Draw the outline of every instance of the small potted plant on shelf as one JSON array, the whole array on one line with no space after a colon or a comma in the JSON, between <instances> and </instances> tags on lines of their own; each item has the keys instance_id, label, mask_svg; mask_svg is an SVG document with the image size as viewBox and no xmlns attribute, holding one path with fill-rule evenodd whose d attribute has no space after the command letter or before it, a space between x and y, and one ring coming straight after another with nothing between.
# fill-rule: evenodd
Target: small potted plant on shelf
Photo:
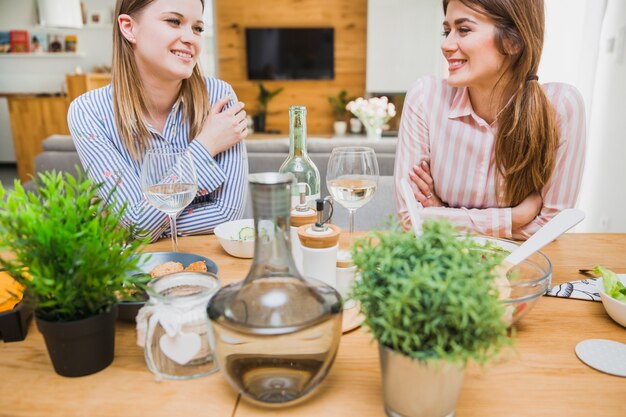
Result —
<instances>
[{"instance_id":1,"label":"small potted plant on shelf","mask_svg":"<svg viewBox=\"0 0 626 417\"><path fill-rule=\"evenodd\" d=\"M389 232L373 232L365 238L358 240L352 248L353 258L362 278L355 286L353 296L359 302L369 330L378 342L383 382L385 409L388 415L444 417L454 413L462 382L465 367L469 361L484 363L497 354L501 348L512 343L507 334L507 322L503 319L505 306L499 301L493 270L503 259L502 255L488 251L489 255L485 255L485 248L470 238L459 238L450 224L444 221L426 221L423 226L423 234L419 237L396 228Z\"/></svg>"},{"instance_id":2,"label":"small potted plant on shelf","mask_svg":"<svg viewBox=\"0 0 626 417\"><path fill-rule=\"evenodd\" d=\"M348 112L346 107L348 103L355 98L348 97L346 90L341 90L337 96L329 96L328 99L330 106L331 106L334 119L335 120L333 125L335 134L338 136L344 136L347 130L347 125L346 120Z\"/></svg>"},{"instance_id":3,"label":"small potted plant on shelf","mask_svg":"<svg viewBox=\"0 0 626 417\"><path fill-rule=\"evenodd\" d=\"M254 122L256 131L263 132L265 131L265 127L266 117L268 113L268 107L270 100L283 91L285 87L280 87L273 91L268 90L263 84L264 83L259 83L259 93L257 97L259 105L258 106L259 110Z\"/></svg>"},{"instance_id":4,"label":"small potted plant on shelf","mask_svg":"<svg viewBox=\"0 0 626 417\"><path fill-rule=\"evenodd\" d=\"M117 313L117 294L125 293L129 288L142 287L146 280L144 275L132 275L137 269L138 258L135 254L145 240L132 240L134 229L121 227L125 206L119 211L107 210L106 201L97 197L100 186L80 174L76 178L68 174L49 172L37 177L37 194L27 191L16 181L14 190L7 191L0 184L0 252L7 251L12 255L0 258L0 263L25 289L25 300L34 307L36 324L44 337L55 371L64 376L81 376L94 373L108 366L113 361L114 349L115 321Z\"/></svg>"}]
</instances>

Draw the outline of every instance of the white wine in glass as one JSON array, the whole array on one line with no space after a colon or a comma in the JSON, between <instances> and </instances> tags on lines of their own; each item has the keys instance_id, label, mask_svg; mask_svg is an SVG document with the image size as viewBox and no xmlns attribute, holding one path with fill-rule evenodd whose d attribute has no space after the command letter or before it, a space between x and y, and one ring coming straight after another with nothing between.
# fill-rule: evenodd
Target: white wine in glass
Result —
<instances>
[{"instance_id":1,"label":"white wine in glass","mask_svg":"<svg viewBox=\"0 0 626 417\"><path fill-rule=\"evenodd\" d=\"M328 189L333 199L346 208L349 213L349 230L351 238L354 231L354 214L356 210L364 205L372 199L377 187L379 175L379 171L375 153L372 148L364 147L341 147L334 148L329 159L326 178Z\"/></svg>"},{"instance_id":2,"label":"white wine in glass","mask_svg":"<svg viewBox=\"0 0 626 417\"><path fill-rule=\"evenodd\" d=\"M167 214L169 218L173 251L177 251L177 241L176 218L181 211L190 204L196 194L198 187L194 163L188 150L171 148L157 148L148 150L143 160L141 172L141 186L148 202L159 210Z\"/></svg>"}]
</instances>

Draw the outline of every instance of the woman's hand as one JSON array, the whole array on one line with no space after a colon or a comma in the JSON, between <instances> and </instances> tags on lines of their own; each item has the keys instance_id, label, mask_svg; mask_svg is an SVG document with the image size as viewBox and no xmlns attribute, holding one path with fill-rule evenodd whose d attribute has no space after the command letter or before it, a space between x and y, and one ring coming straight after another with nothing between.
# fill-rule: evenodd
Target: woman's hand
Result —
<instances>
[{"instance_id":1,"label":"woman's hand","mask_svg":"<svg viewBox=\"0 0 626 417\"><path fill-rule=\"evenodd\" d=\"M423 160L411 170L409 172L409 178L417 185L417 190L413 190L416 199L425 207L440 207L444 205L440 199L436 194L434 190L434 184L428 163Z\"/></svg>"},{"instance_id":2,"label":"woman's hand","mask_svg":"<svg viewBox=\"0 0 626 417\"><path fill-rule=\"evenodd\" d=\"M238 102L228 109L222 112L223 107L231 100L230 96L225 96L219 100L213 105L200 133L196 139L203 145L212 156L214 156L230 148L238 143L246 137L248 133L246 117L246 112L243 110L244 102Z\"/></svg>"},{"instance_id":3,"label":"woman's hand","mask_svg":"<svg viewBox=\"0 0 626 417\"><path fill-rule=\"evenodd\" d=\"M541 195L535 191L527 197L518 205L511 208L512 218L512 229L515 230L531 222L540 212L543 205L543 201Z\"/></svg>"}]
</instances>

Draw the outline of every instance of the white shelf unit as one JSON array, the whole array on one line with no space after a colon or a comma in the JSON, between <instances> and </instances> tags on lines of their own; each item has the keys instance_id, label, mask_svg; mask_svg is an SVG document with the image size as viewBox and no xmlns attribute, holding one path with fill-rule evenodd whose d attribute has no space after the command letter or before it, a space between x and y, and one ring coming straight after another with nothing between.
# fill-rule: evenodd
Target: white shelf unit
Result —
<instances>
[{"instance_id":1,"label":"white shelf unit","mask_svg":"<svg viewBox=\"0 0 626 417\"><path fill-rule=\"evenodd\" d=\"M30 59L42 59L51 58L55 59L60 58L80 58L84 57L84 54L80 52L59 52L55 53L45 52L40 53L14 53L0 54L0 59L5 58L21 59L25 58Z\"/></svg>"}]
</instances>

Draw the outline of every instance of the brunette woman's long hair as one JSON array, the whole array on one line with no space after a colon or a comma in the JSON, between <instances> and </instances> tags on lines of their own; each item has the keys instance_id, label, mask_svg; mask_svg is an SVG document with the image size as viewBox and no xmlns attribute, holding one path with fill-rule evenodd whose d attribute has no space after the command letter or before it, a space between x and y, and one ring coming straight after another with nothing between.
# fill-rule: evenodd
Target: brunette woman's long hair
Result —
<instances>
[{"instance_id":1,"label":"brunette woman's long hair","mask_svg":"<svg viewBox=\"0 0 626 417\"><path fill-rule=\"evenodd\" d=\"M134 18L149 4L155 0L116 0L115 15L113 34L112 81L113 93L113 102L116 127L124 145L136 160L140 160L146 149L150 135L147 122L144 116L149 111L144 87L135 62L132 45L123 35L117 23L117 18L122 14L127 14ZM190 78L183 80L179 94L183 101L183 118L189 125L189 136L190 140L198 135L208 114L210 109L206 84L198 63L194 68ZM202 4L204 9L204 0L199 0Z\"/></svg>"},{"instance_id":2,"label":"brunette woman's long hair","mask_svg":"<svg viewBox=\"0 0 626 417\"><path fill-rule=\"evenodd\" d=\"M505 93L501 100L499 113L497 117L497 130L493 157L496 168L504 180L504 203L514 207L533 192L540 192L549 180L553 172L559 139L559 135L554 109L536 78L543 46L545 20L543 0L456 0L475 11L491 18L495 23L495 43L500 52L506 56L506 77L502 77L497 83L504 82L502 89ZM443 0L444 15L451 0Z\"/></svg>"}]
</instances>

